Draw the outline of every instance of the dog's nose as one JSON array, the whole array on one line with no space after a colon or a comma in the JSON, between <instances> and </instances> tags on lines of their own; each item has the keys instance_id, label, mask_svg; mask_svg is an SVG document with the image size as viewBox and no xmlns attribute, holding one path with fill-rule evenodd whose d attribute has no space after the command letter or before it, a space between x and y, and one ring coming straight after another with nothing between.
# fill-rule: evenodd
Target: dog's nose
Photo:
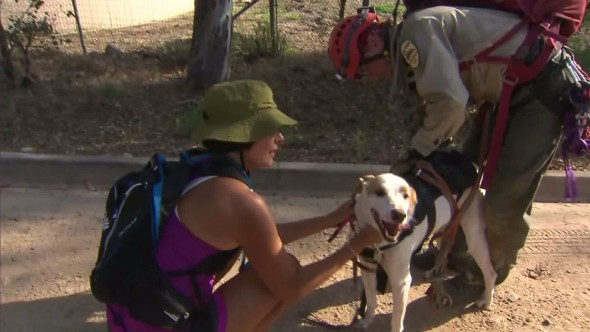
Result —
<instances>
[{"instance_id":1,"label":"dog's nose","mask_svg":"<svg viewBox=\"0 0 590 332\"><path fill-rule=\"evenodd\" d=\"M391 217L394 222L396 222L401 223L406 217L406 213L400 210L393 210L391 213Z\"/></svg>"}]
</instances>

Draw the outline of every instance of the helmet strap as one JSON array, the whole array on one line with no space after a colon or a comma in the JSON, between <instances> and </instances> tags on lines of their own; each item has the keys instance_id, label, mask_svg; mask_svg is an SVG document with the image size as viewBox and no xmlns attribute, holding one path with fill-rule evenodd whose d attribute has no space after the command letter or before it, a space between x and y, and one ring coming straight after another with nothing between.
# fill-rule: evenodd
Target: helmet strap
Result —
<instances>
[{"instance_id":1,"label":"helmet strap","mask_svg":"<svg viewBox=\"0 0 590 332\"><path fill-rule=\"evenodd\" d=\"M400 0L396 0L396 1L392 14L393 22L394 26L397 25L397 20L398 12L399 8Z\"/></svg>"},{"instance_id":2,"label":"helmet strap","mask_svg":"<svg viewBox=\"0 0 590 332\"><path fill-rule=\"evenodd\" d=\"M374 61L377 60L384 58L388 58L388 52L384 50L384 51L378 54L373 55L368 57L363 57L360 63L362 65L364 65Z\"/></svg>"},{"instance_id":3,"label":"helmet strap","mask_svg":"<svg viewBox=\"0 0 590 332\"><path fill-rule=\"evenodd\" d=\"M341 77L346 77L346 67L348 66L349 58L348 49L349 49L352 38L356 31L363 23L367 19L367 15L371 12L372 8L370 7L361 7L356 19L352 24L352 28L348 31L345 42L344 49L344 53L340 65L340 69L338 73Z\"/></svg>"}]
</instances>

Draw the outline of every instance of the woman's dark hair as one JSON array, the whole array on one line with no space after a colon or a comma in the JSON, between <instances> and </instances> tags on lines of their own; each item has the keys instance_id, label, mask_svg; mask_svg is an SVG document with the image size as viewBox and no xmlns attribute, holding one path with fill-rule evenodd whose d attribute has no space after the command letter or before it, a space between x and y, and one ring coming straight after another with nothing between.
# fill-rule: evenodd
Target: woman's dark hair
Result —
<instances>
[{"instance_id":1,"label":"woman's dark hair","mask_svg":"<svg viewBox=\"0 0 590 332\"><path fill-rule=\"evenodd\" d=\"M204 140L202 143L203 147L212 152L224 153L241 151L249 149L254 143L251 142L247 143L230 142L215 140Z\"/></svg>"}]
</instances>

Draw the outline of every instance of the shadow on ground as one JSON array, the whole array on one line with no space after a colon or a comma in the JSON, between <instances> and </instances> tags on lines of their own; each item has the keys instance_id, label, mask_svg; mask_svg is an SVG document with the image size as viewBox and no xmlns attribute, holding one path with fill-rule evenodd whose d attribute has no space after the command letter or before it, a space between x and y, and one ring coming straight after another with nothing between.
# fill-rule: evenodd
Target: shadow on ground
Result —
<instances>
[{"instance_id":1,"label":"shadow on ground","mask_svg":"<svg viewBox=\"0 0 590 332\"><path fill-rule=\"evenodd\" d=\"M48 331L81 332L106 331L106 324L104 321L105 314L104 307L94 299L90 293L82 293L66 296L20 302L3 303L0 312L0 330L5 331L17 332L24 331Z\"/></svg>"},{"instance_id":2,"label":"shadow on ground","mask_svg":"<svg viewBox=\"0 0 590 332\"><path fill-rule=\"evenodd\" d=\"M360 278L356 287L351 277L333 283L314 292L286 312L284 316L276 323L272 330L273 332L286 331L296 332L321 331L327 331L335 326L339 329L352 331L361 329L354 326L349 326L354 317L354 312L358 306L362 288ZM417 292L414 299L410 298L405 319L405 331L426 331L440 326L461 315L478 311L472 308L467 308L463 305L458 304L452 308L442 308L436 309L427 297ZM370 327L370 331L386 331L390 329L391 306L390 293L380 296L380 307ZM331 325L332 327L306 322L306 318L312 318ZM416 292L416 287L411 290Z\"/></svg>"}]
</instances>

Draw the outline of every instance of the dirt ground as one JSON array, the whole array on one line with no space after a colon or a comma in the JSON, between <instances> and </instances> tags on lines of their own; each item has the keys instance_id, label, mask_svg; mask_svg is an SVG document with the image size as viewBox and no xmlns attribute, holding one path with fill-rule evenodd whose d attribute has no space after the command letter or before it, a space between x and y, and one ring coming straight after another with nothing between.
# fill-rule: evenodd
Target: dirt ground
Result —
<instances>
[{"instance_id":1,"label":"dirt ground","mask_svg":"<svg viewBox=\"0 0 590 332\"><path fill-rule=\"evenodd\" d=\"M1 236L1 291L0 330L4 332L39 331L52 332L106 331L104 307L89 294L88 274L95 261L105 191L6 188L2 191L0 232ZM533 212L536 219L518 264L505 283L497 288L495 303L491 311L474 311L460 307L433 309L424 295L425 284L413 287L405 323L407 331L590 331L590 223L590 204L537 204ZM318 289L287 312L272 328L270 332L309 331L329 331L327 328L303 323L302 318L310 314L328 323L342 325L350 322L360 294L360 282L355 286L350 262ZM270 193L265 195L279 221L295 220L320 214L330 210L346 198L335 196L304 197L287 193ZM330 245L327 241L330 231L291 244L287 248L306 264L326 255L342 245L346 237L342 235ZM391 299L386 294L380 296L380 307L370 331L388 331ZM354 331L351 326L343 331Z\"/></svg>"}]
</instances>

